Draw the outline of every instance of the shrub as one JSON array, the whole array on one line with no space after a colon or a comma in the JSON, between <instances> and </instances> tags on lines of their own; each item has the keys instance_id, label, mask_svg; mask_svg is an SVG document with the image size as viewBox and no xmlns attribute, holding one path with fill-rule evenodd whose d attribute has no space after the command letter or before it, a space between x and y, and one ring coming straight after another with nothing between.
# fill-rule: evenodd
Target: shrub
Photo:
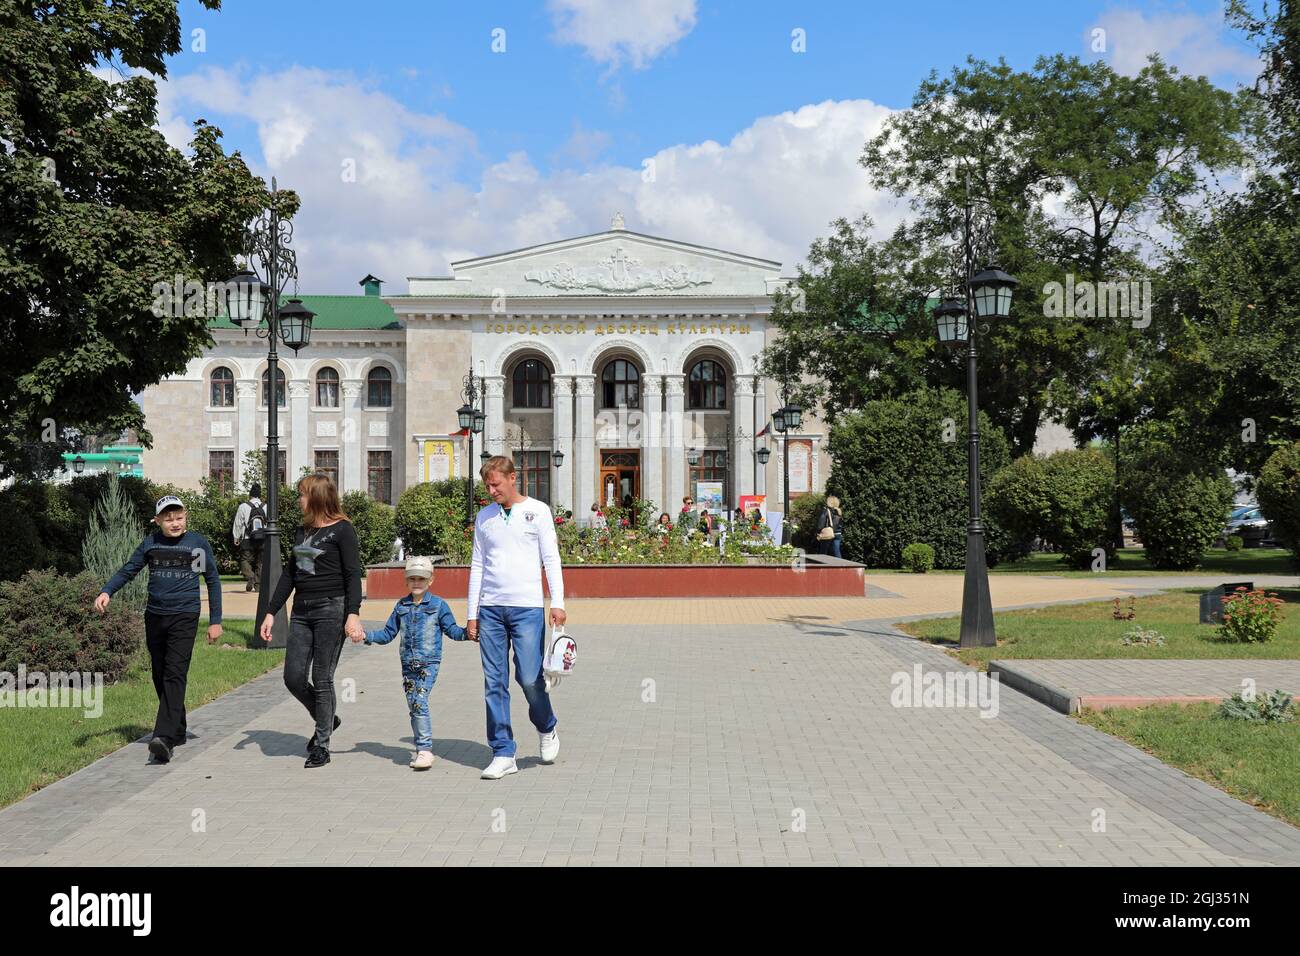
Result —
<instances>
[{"instance_id":1,"label":"shrub","mask_svg":"<svg viewBox=\"0 0 1300 956\"><path fill-rule=\"evenodd\" d=\"M1166 642L1164 636L1155 630L1136 626L1123 636L1120 643L1125 646L1164 646Z\"/></svg>"},{"instance_id":2,"label":"shrub","mask_svg":"<svg viewBox=\"0 0 1300 956\"><path fill-rule=\"evenodd\" d=\"M1223 598L1223 620L1216 630L1222 639L1236 642L1257 643L1267 642L1273 637L1282 618L1282 602L1274 592L1266 592L1262 589L1248 591L1243 587L1238 587L1235 592Z\"/></svg>"},{"instance_id":3,"label":"shrub","mask_svg":"<svg viewBox=\"0 0 1300 956\"><path fill-rule=\"evenodd\" d=\"M131 556L144 538L144 531L136 508L123 488L117 474L112 474L108 480L104 494L94 511L82 545L83 567L101 583L107 582ZM113 598L142 611L147 599L148 569L145 569L119 591Z\"/></svg>"},{"instance_id":4,"label":"shrub","mask_svg":"<svg viewBox=\"0 0 1300 956\"><path fill-rule=\"evenodd\" d=\"M922 543L913 543L904 548L902 552L902 566L906 569L915 573L926 573L934 567L935 559L935 551L930 545Z\"/></svg>"},{"instance_id":5,"label":"shrub","mask_svg":"<svg viewBox=\"0 0 1300 956\"><path fill-rule=\"evenodd\" d=\"M934 547L936 568L960 568L964 565L967 521L967 443L962 440L945 440L953 423L966 421L966 399L959 393L946 389L938 393L922 389L895 400L869 402L862 410L839 417L831 431L829 446L833 467L826 486L841 498L845 518L843 543L845 556L875 567L901 567L903 547L920 540ZM981 414L981 487L1010 460L1006 437L987 417ZM990 566L1006 554L1011 541L995 517L987 517L986 552Z\"/></svg>"},{"instance_id":6,"label":"shrub","mask_svg":"<svg viewBox=\"0 0 1300 956\"><path fill-rule=\"evenodd\" d=\"M805 552L814 553L820 550L819 543L816 539L816 522L825 504L826 493L807 493L791 499L791 513L789 518L793 523L793 531L789 534L787 542L797 548L802 548ZM784 502L779 500L773 507L778 508L783 507Z\"/></svg>"},{"instance_id":7,"label":"shrub","mask_svg":"<svg viewBox=\"0 0 1300 956\"><path fill-rule=\"evenodd\" d=\"M349 517L356 528L362 565L376 564L390 560L395 533L395 512L393 507L370 498L365 492L354 491L343 494L341 502L344 511Z\"/></svg>"},{"instance_id":8,"label":"shrub","mask_svg":"<svg viewBox=\"0 0 1300 956\"><path fill-rule=\"evenodd\" d=\"M1269 520L1274 536L1288 548L1296 559L1300 562L1300 442L1295 442L1272 453L1260 470L1256 487L1256 497L1264 516Z\"/></svg>"},{"instance_id":9,"label":"shrub","mask_svg":"<svg viewBox=\"0 0 1300 956\"><path fill-rule=\"evenodd\" d=\"M395 528L408 554L445 555L450 563L468 563L472 546L471 525L466 508L464 479L446 479L441 481L420 483L407 488L400 497L395 512ZM480 481L475 481L475 512L489 501L485 485Z\"/></svg>"},{"instance_id":10,"label":"shrub","mask_svg":"<svg viewBox=\"0 0 1300 956\"><path fill-rule=\"evenodd\" d=\"M103 584L89 571L70 578L51 571L30 571L19 580L0 584L0 670L15 674L21 664L29 671L93 672L103 674L106 682L116 681L126 671L142 644L143 620L139 611L115 599L102 617L91 607Z\"/></svg>"},{"instance_id":11,"label":"shrub","mask_svg":"<svg viewBox=\"0 0 1300 956\"><path fill-rule=\"evenodd\" d=\"M1115 469L1110 457L1096 448L1062 450L1045 457L1026 455L1012 462L993 476L986 493L990 512L1016 545L1026 552L1035 537L1041 537L1060 550L1064 561L1073 567L1083 569L1090 565L1095 547L1104 547L1111 558L1115 552L1109 533L1109 518L1115 490Z\"/></svg>"},{"instance_id":12,"label":"shrub","mask_svg":"<svg viewBox=\"0 0 1300 956\"><path fill-rule=\"evenodd\" d=\"M1239 535L1233 535L1226 536L1225 543L1226 550L1233 552L1242 550L1244 545L1244 539Z\"/></svg>"},{"instance_id":13,"label":"shrub","mask_svg":"<svg viewBox=\"0 0 1300 956\"><path fill-rule=\"evenodd\" d=\"M52 563L50 555L41 539L37 526L30 513L14 496L0 496L0 528L4 529L5 545L0 550L0 580L15 580L28 570L45 567Z\"/></svg>"},{"instance_id":14,"label":"shrub","mask_svg":"<svg viewBox=\"0 0 1300 956\"><path fill-rule=\"evenodd\" d=\"M1125 436L1124 446L1132 451L1125 453L1121 493L1124 504L1133 519L1151 565L1161 569L1184 570L1196 567L1202 554L1222 534L1235 489L1221 467L1210 465L1178 447L1172 428L1164 424L1146 423L1133 428Z\"/></svg>"},{"instance_id":15,"label":"shrub","mask_svg":"<svg viewBox=\"0 0 1300 956\"><path fill-rule=\"evenodd\" d=\"M1240 692L1222 702L1216 713L1216 718L1266 722L1291 722L1295 716L1292 695L1277 689L1271 694L1263 695L1247 701Z\"/></svg>"}]
</instances>

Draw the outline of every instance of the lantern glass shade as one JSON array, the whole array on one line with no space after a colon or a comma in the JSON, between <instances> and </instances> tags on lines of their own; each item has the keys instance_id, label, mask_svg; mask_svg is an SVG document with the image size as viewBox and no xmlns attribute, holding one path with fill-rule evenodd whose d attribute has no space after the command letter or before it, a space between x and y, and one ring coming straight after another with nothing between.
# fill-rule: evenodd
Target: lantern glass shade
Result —
<instances>
[{"instance_id":1,"label":"lantern glass shade","mask_svg":"<svg viewBox=\"0 0 1300 956\"><path fill-rule=\"evenodd\" d=\"M552 458L555 467L559 469L562 465L565 457L563 452L557 449L553 451Z\"/></svg>"},{"instance_id":2,"label":"lantern glass shade","mask_svg":"<svg viewBox=\"0 0 1300 956\"><path fill-rule=\"evenodd\" d=\"M772 413L772 421L774 430L783 434L786 430L786 418L785 416L786 410L784 406Z\"/></svg>"},{"instance_id":3,"label":"lantern glass shade","mask_svg":"<svg viewBox=\"0 0 1300 956\"><path fill-rule=\"evenodd\" d=\"M280 334L284 344L296 353L302 348L309 345L313 318L316 314L303 305L300 299L292 298L279 311Z\"/></svg>"},{"instance_id":4,"label":"lantern glass shade","mask_svg":"<svg viewBox=\"0 0 1300 956\"><path fill-rule=\"evenodd\" d=\"M766 465L770 458L771 452L769 448L765 447L761 447L756 450L756 455L760 465Z\"/></svg>"},{"instance_id":5,"label":"lantern glass shade","mask_svg":"<svg viewBox=\"0 0 1300 956\"><path fill-rule=\"evenodd\" d=\"M784 410L784 415L787 432L797 430L802 426L802 416L803 408L797 405L792 404L786 406Z\"/></svg>"},{"instance_id":6,"label":"lantern glass shade","mask_svg":"<svg viewBox=\"0 0 1300 956\"><path fill-rule=\"evenodd\" d=\"M226 310L231 322L241 327L249 323L256 328L262 321L266 302L270 292L269 288L255 273L248 269L243 269L227 282Z\"/></svg>"},{"instance_id":7,"label":"lantern glass shade","mask_svg":"<svg viewBox=\"0 0 1300 956\"><path fill-rule=\"evenodd\" d=\"M467 429L471 429L475 422L475 409L471 406L467 404L461 406L457 411L459 428L463 430Z\"/></svg>"},{"instance_id":8,"label":"lantern glass shade","mask_svg":"<svg viewBox=\"0 0 1300 956\"><path fill-rule=\"evenodd\" d=\"M473 415L472 431L477 434L483 432L485 425L485 413L476 409Z\"/></svg>"},{"instance_id":9,"label":"lantern glass shade","mask_svg":"<svg viewBox=\"0 0 1300 956\"><path fill-rule=\"evenodd\" d=\"M968 337L968 329L966 308L960 300L949 298L942 301L934 311L938 339L942 345L964 345Z\"/></svg>"},{"instance_id":10,"label":"lantern glass shade","mask_svg":"<svg viewBox=\"0 0 1300 956\"><path fill-rule=\"evenodd\" d=\"M480 461L484 463L488 461L491 456L489 452L485 448L480 454Z\"/></svg>"},{"instance_id":11,"label":"lantern glass shade","mask_svg":"<svg viewBox=\"0 0 1300 956\"><path fill-rule=\"evenodd\" d=\"M971 284L977 316L982 319L1005 319L1009 317L1013 291L1019 281L996 266L989 266L971 279Z\"/></svg>"},{"instance_id":12,"label":"lantern glass shade","mask_svg":"<svg viewBox=\"0 0 1300 956\"><path fill-rule=\"evenodd\" d=\"M687 457L688 463L692 466L697 465L700 459L700 453L698 449L690 448L687 452Z\"/></svg>"},{"instance_id":13,"label":"lantern glass shade","mask_svg":"<svg viewBox=\"0 0 1300 956\"><path fill-rule=\"evenodd\" d=\"M81 474L84 472L85 462L81 456L76 456L73 460L73 469L76 474Z\"/></svg>"}]
</instances>

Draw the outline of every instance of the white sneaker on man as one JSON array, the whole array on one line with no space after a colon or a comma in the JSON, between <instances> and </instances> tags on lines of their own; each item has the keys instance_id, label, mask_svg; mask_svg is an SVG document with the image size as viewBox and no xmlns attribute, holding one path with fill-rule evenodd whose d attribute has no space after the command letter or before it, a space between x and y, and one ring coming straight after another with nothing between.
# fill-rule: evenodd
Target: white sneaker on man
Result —
<instances>
[{"instance_id":1,"label":"white sneaker on man","mask_svg":"<svg viewBox=\"0 0 1300 956\"><path fill-rule=\"evenodd\" d=\"M559 755L560 745L557 731L553 730L550 733L539 733L541 759L542 763L547 764L553 763Z\"/></svg>"},{"instance_id":2,"label":"white sneaker on man","mask_svg":"<svg viewBox=\"0 0 1300 956\"><path fill-rule=\"evenodd\" d=\"M481 779L499 779L506 775L516 773L518 769L514 757L496 756L491 762L481 773Z\"/></svg>"}]
</instances>

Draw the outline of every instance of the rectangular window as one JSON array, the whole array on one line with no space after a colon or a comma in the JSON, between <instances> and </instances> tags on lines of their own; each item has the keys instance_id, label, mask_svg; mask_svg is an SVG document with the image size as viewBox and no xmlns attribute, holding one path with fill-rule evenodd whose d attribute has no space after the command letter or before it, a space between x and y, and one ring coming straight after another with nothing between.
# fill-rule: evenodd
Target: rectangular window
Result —
<instances>
[{"instance_id":1,"label":"rectangular window","mask_svg":"<svg viewBox=\"0 0 1300 956\"><path fill-rule=\"evenodd\" d=\"M315 470L328 476L337 486L339 482L339 451L318 449L315 453Z\"/></svg>"},{"instance_id":2,"label":"rectangular window","mask_svg":"<svg viewBox=\"0 0 1300 956\"><path fill-rule=\"evenodd\" d=\"M520 450L515 453L515 459L519 476L519 488L522 493L550 505L550 451L526 451Z\"/></svg>"},{"instance_id":3,"label":"rectangular window","mask_svg":"<svg viewBox=\"0 0 1300 956\"><path fill-rule=\"evenodd\" d=\"M218 483L223 491L229 492L234 487L234 450L210 450L208 477Z\"/></svg>"},{"instance_id":4,"label":"rectangular window","mask_svg":"<svg viewBox=\"0 0 1300 956\"><path fill-rule=\"evenodd\" d=\"M368 452L368 493L373 500L392 504L392 452L385 450L376 451L372 450Z\"/></svg>"}]
</instances>

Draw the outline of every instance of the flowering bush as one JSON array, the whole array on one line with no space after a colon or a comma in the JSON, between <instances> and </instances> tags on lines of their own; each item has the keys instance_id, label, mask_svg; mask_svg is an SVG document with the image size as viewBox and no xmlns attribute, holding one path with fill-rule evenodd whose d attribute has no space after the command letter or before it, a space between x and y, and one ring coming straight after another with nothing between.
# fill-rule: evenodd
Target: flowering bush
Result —
<instances>
[{"instance_id":1,"label":"flowering bush","mask_svg":"<svg viewBox=\"0 0 1300 956\"><path fill-rule=\"evenodd\" d=\"M1282 617L1281 607L1283 603L1274 592L1265 592L1262 588L1250 591L1240 586L1234 593L1223 598L1223 622L1218 628L1218 635L1224 639L1237 642L1260 643L1270 640L1274 635Z\"/></svg>"}]
</instances>

